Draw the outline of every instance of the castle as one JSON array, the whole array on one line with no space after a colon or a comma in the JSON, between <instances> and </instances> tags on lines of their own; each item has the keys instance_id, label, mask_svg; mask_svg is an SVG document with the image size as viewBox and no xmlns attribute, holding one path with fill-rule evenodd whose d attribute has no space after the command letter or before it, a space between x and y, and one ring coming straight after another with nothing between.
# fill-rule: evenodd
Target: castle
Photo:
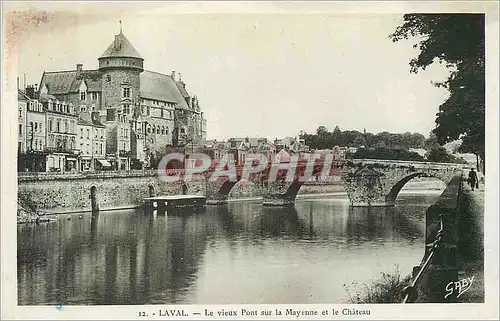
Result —
<instances>
[{"instance_id":1,"label":"castle","mask_svg":"<svg viewBox=\"0 0 500 321\"><path fill-rule=\"evenodd\" d=\"M47 153L47 163L44 167L59 168L63 171L73 169L92 169L96 166L109 166L115 169L129 169L136 163L146 166L151 158L156 155L163 154L174 148L181 149L187 145L191 146L204 145L206 138L206 122L197 97L188 93L185 83L173 70L170 75L144 70L144 59L120 30L110 45L98 59L98 70L84 70L82 64L77 64L75 70L50 72L43 72L39 87L28 86L24 92L20 91L21 98L27 106L36 105L45 113L45 125L40 124L40 130L45 126L45 138L40 140L40 150ZM20 152L34 150L33 145L33 122L28 119L24 119L26 130L31 130L31 135L22 132L21 125L19 137L24 139L24 144L20 141ZM22 112L20 106L20 112L29 117L30 112Z\"/></svg>"}]
</instances>

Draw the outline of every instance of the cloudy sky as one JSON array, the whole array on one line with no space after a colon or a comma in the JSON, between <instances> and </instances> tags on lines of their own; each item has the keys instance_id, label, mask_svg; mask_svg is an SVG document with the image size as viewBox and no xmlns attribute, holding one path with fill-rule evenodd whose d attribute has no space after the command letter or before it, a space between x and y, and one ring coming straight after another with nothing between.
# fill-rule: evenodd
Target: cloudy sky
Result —
<instances>
[{"instance_id":1,"label":"cloudy sky","mask_svg":"<svg viewBox=\"0 0 500 321\"><path fill-rule=\"evenodd\" d=\"M129 9L118 12L105 9L98 11L66 8L65 12L32 12L15 22L24 27L17 31L16 42L21 85L26 72L28 84L39 83L43 71L72 70L79 63L83 63L85 69L97 68L97 59L111 43L122 21L124 33L145 60L145 69L169 74L173 70L181 73L189 91L198 96L208 122L208 138L221 138L236 136L261 136L271 138L295 135L301 130L313 133L321 124L332 130L337 124L342 130L353 129L374 132L421 132L426 136L434 126L434 119L439 106L447 96L446 90L435 88L430 82L446 79L447 70L440 66L434 66L416 75L409 73L408 61L417 54L412 41L393 43L388 37L402 21L402 14L381 14L275 13L257 14L233 13L173 14L160 3L161 8Z\"/></svg>"}]
</instances>

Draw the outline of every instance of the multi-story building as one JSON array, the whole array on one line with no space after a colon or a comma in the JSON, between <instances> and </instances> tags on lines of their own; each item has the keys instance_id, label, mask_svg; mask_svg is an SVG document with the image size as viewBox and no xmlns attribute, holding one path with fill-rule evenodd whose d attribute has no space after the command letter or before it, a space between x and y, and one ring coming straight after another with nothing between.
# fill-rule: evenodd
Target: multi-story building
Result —
<instances>
[{"instance_id":1,"label":"multi-story building","mask_svg":"<svg viewBox=\"0 0 500 321\"><path fill-rule=\"evenodd\" d=\"M76 146L79 152L78 163L78 170L82 171L86 171L98 169L111 169L111 164L106 159L106 126L100 122L98 115L96 112L91 113L87 111L80 114L77 124Z\"/></svg>"},{"instance_id":2,"label":"multi-story building","mask_svg":"<svg viewBox=\"0 0 500 321\"><path fill-rule=\"evenodd\" d=\"M18 89L18 154L20 155L26 153L26 139L27 129L26 131L27 107L28 103L30 100L30 98L26 96L24 92Z\"/></svg>"},{"instance_id":3,"label":"multi-story building","mask_svg":"<svg viewBox=\"0 0 500 321\"><path fill-rule=\"evenodd\" d=\"M134 163L145 164L152 154L165 153L171 147L182 147L188 145L202 145L206 138L206 122L197 97L189 95L185 84L173 71L170 75L144 70L144 60L121 31L98 59L98 70L84 70L82 64L77 64L75 70L68 71L44 72L40 84L39 96L56 104L62 101L68 106L74 106L75 116L88 112L97 114L100 122L105 126L105 150L106 158L115 169L130 169ZM53 108L49 113L54 114Z\"/></svg>"},{"instance_id":4,"label":"multi-story building","mask_svg":"<svg viewBox=\"0 0 500 321\"><path fill-rule=\"evenodd\" d=\"M41 113L44 117L46 128L43 132L45 136L45 147L43 150L47 153L46 160L46 171L56 171L61 172L70 171L77 167L76 133L78 116L72 103L63 100L59 100L56 96L48 93L48 87L45 85L39 90L33 87L27 87L26 92L29 97L37 98L40 103Z\"/></svg>"}]
</instances>

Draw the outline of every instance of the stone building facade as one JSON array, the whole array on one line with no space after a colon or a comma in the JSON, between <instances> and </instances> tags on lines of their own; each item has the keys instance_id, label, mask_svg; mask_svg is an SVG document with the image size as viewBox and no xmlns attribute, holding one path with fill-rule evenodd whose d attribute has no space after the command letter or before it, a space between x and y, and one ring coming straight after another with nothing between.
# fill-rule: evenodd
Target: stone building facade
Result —
<instances>
[{"instance_id":1,"label":"stone building facade","mask_svg":"<svg viewBox=\"0 0 500 321\"><path fill-rule=\"evenodd\" d=\"M73 120L75 125L79 116L86 113L97 115L98 121L105 126L105 147L106 161L110 163L114 169L132 169L134 165L147 166L151 155L166 153L169 149L189 145L202 146L206 139L206 122L197 97L188 93L185 83L173 71L170 75L144 70L144 60L121 31L98 59L98 70L84 70L82 64L77 64L75 70L50 72L44 72L40 82L40 89L34 93L34 98L42 97L46 100L61 102L74 110ZM54 113L54 110L45 109L49 112ZM56 115L63 115L59 111ZM83 124L81 117L79 123Z\"/></svg>"}]
</instances>

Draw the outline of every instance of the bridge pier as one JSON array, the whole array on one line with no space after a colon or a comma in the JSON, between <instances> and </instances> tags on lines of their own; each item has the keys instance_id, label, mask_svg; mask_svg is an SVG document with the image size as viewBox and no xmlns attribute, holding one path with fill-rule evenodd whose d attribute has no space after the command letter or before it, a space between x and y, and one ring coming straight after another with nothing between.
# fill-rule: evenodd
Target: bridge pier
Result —
<instances>
[{"instance_id":1,"label":"bridge pier","mask_svg":"<svg viewBox=\"0 0 500 321\"><path fill-rule=\"evenodd\" d=\"M263 197L263 206L293 206L295 203L295 199L302 184L298 182L285 182L269 182L267 185L267 190Z\"/></svg>"}]
</instances>

